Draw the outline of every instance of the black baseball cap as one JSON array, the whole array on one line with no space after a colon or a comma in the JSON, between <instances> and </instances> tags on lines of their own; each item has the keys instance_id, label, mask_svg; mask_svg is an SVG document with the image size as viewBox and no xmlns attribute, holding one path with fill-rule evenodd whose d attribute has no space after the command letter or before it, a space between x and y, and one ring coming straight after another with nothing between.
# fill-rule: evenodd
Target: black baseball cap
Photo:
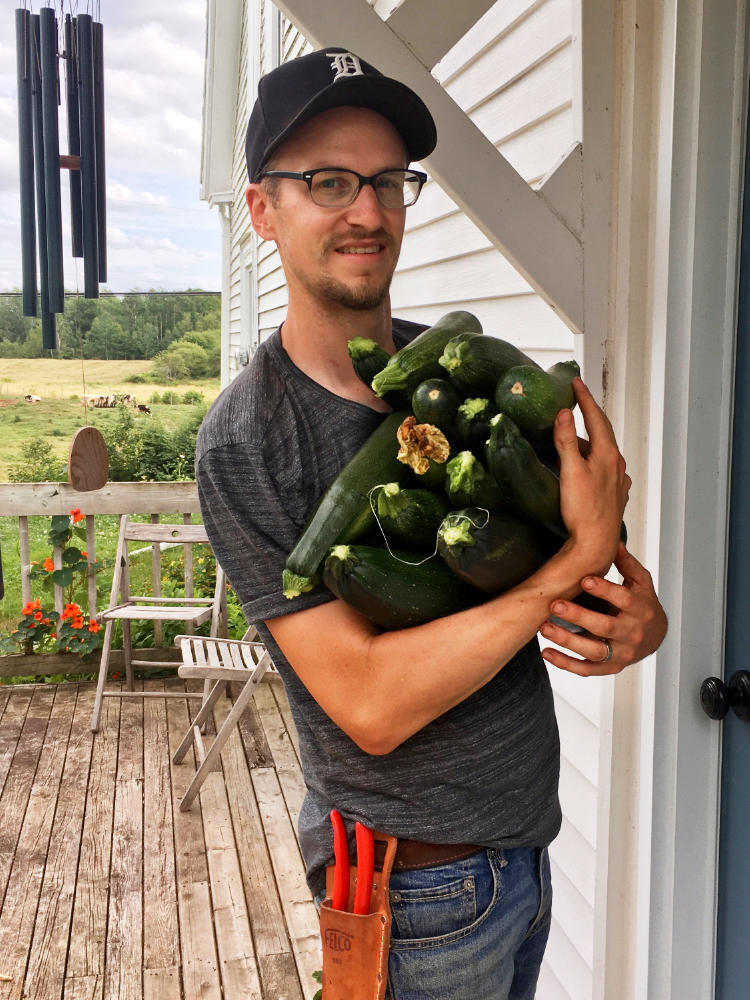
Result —
<instances>
[{"instance_id":1,"label":"black baseball cap","mask_svg":"<svg viewBox=\"0 0 750 1000\"><path fill-rule=\"evenodd\" d=\"M275 68L260 79L257 98L249 120L246 137L246 155L248 175L251 182L257 182L274 151L301 125L319 113L340 106L365 107L378 112L390 121L402 137L410 160L421 160L434 150L437 138L434 120L423 101L409 87L385 75L356 55L341 47L327 47L292 60Z\"/></svg>"}]
</instances>

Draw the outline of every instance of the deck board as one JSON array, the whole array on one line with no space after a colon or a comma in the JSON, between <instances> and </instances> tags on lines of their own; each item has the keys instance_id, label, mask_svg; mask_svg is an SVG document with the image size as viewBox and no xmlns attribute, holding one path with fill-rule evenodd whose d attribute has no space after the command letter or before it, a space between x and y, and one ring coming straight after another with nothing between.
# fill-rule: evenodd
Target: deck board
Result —
<instances>
[{"instance_id":1,"label":"deck board","mask_svg":"<svg viewBox=\"0 0 750 1000\"><path fill-rule=\"evenodd\" d=\"M222 752L221 767L209 775L191 809L183 813L178 806L196 767L192 749L179 766L170 760L199 704L178 699L105 699L100 730L92 735L88 726L95 692L92 682L2 687L0 696L0 1000L260 1000L310 1000L317 988L311 973L321 965L317 916L306 882L295 829L303 787L291 717L279 677L269 676ZM145 681L146 690L183 691L186 682L173 677ZM215 711L218 725L232 707L230 699L221 697ZM188 690L200 690L200 682L187 682Z\"/></svg>"}]
</instances>

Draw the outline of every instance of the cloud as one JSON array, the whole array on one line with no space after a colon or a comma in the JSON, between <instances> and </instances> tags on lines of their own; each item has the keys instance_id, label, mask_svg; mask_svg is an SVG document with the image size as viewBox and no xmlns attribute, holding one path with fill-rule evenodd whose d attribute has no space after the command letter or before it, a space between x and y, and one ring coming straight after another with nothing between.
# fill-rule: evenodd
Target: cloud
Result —
<instances>
[{"instance_id":1,"label":"cloud","mask_svg":"<svg viewBox=\"0 0 750 1000\"><path fill-rule=\"evenodd\" d=\"M134 191L125 185L115 181L107 180L107 203L117 203L144 206L169 206L169 199L166 195L154 193L150 191Z\"/></svg>"}]
</instances>

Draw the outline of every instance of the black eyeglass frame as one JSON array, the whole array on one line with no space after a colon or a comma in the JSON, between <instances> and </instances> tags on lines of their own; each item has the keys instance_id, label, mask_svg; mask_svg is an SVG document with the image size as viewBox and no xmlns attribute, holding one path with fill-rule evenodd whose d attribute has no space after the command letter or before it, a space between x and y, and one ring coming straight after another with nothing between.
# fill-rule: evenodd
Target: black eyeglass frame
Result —
<instances>
[{"instance_id":1,"label":"black eyeglass frame","mask_svg":"<svg viewBox=\"0 0 750 1000\"><path fill-rule=\"evenodd\" d=\"M395 207L408 207L415 204L427 179L427 174L420 171L406 168L394 168L383 170L369 176L364 176L349 168L344 168L328 166L300 172L277 170L264 171L260 178L273 177L302 180L307 184L313 202L320 207L342 208L347 207L355 202L364 185L370 185L374 191L379 203L386 207L391 207L382 202L378 189L375 184L378 178L393 173L401 173L409 175L418 181L418 187L413 201ZM358 178L358 187L350 201L345 203L328 205L322 205L312 197L312 184L314 175L327 172L338 172L350 174Z\"/></svg>"}]
</instances>

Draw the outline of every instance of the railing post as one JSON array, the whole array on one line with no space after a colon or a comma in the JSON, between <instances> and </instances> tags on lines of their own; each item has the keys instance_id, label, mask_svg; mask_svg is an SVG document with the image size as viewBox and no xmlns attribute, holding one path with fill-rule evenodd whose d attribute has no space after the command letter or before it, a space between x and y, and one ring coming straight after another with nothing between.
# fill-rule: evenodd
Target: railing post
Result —
<instances>
[{"instance_id":1,"label":"railing post","mask_svg":"<svg viewBox=\"0 0 750 1000\"><path fill-rule=\"evenodd\" d=\"M21 578L22 603L25 607L31 600L30 569L30 555L28 521L28 516L18 516L19 528L19 543Z\"/></svg>"},{"instance_id":2,"label":"railing post","mask_svg":"<svg viewBox=\"0 0 750 1000\"><path fill-rule=\"evenodd\" d=\"M54 584L53 587L55 609L61 616L63 611L63 588L58 584ZM55 570L62 570L62 548L59 546L53 546L53 562Z\"/></svg>"},{"instance_id":3,"label":"railing post","mask_svg":"<svg viewBox=\"0 0 750 1000\"><path fill-rule=\"evenodd\" d=\"M186 597L193 597L193 546L187 543L184 547L184 591ZM187 513L183 513L183 524L191 524L191 514ZM194 629L192 623L188 623L187 628L187 634L194 634Z\"/></svg>"},{"instance_id":4,"label":"railing post","mask_svg":"<svg viewBox=\"0 0 750 1000\"><path fill-rule=\"evenodd\" d=\"M88 567L87 577L88 603L89 619L93 621L97 612L97 595L96 572L90 567L96 560L95 525L95 517L91 514L86 514L86 547Z\"/></svg>"},{"instance_id":5,"label":"railing post","mask_svg":"<svg viewBox=\"0 0 750 1000\"><path fill-rule=\"evenodd\" d=\"M153 597L161 597L161 550L159 542L152 544L152 579ZM154 637L154 646L161 646L163 641L163 634L162 623L159 621L153 621ZM153 524L159 524L159 514L151 514L150 519Z\"/></svg>"}]
</instances>

